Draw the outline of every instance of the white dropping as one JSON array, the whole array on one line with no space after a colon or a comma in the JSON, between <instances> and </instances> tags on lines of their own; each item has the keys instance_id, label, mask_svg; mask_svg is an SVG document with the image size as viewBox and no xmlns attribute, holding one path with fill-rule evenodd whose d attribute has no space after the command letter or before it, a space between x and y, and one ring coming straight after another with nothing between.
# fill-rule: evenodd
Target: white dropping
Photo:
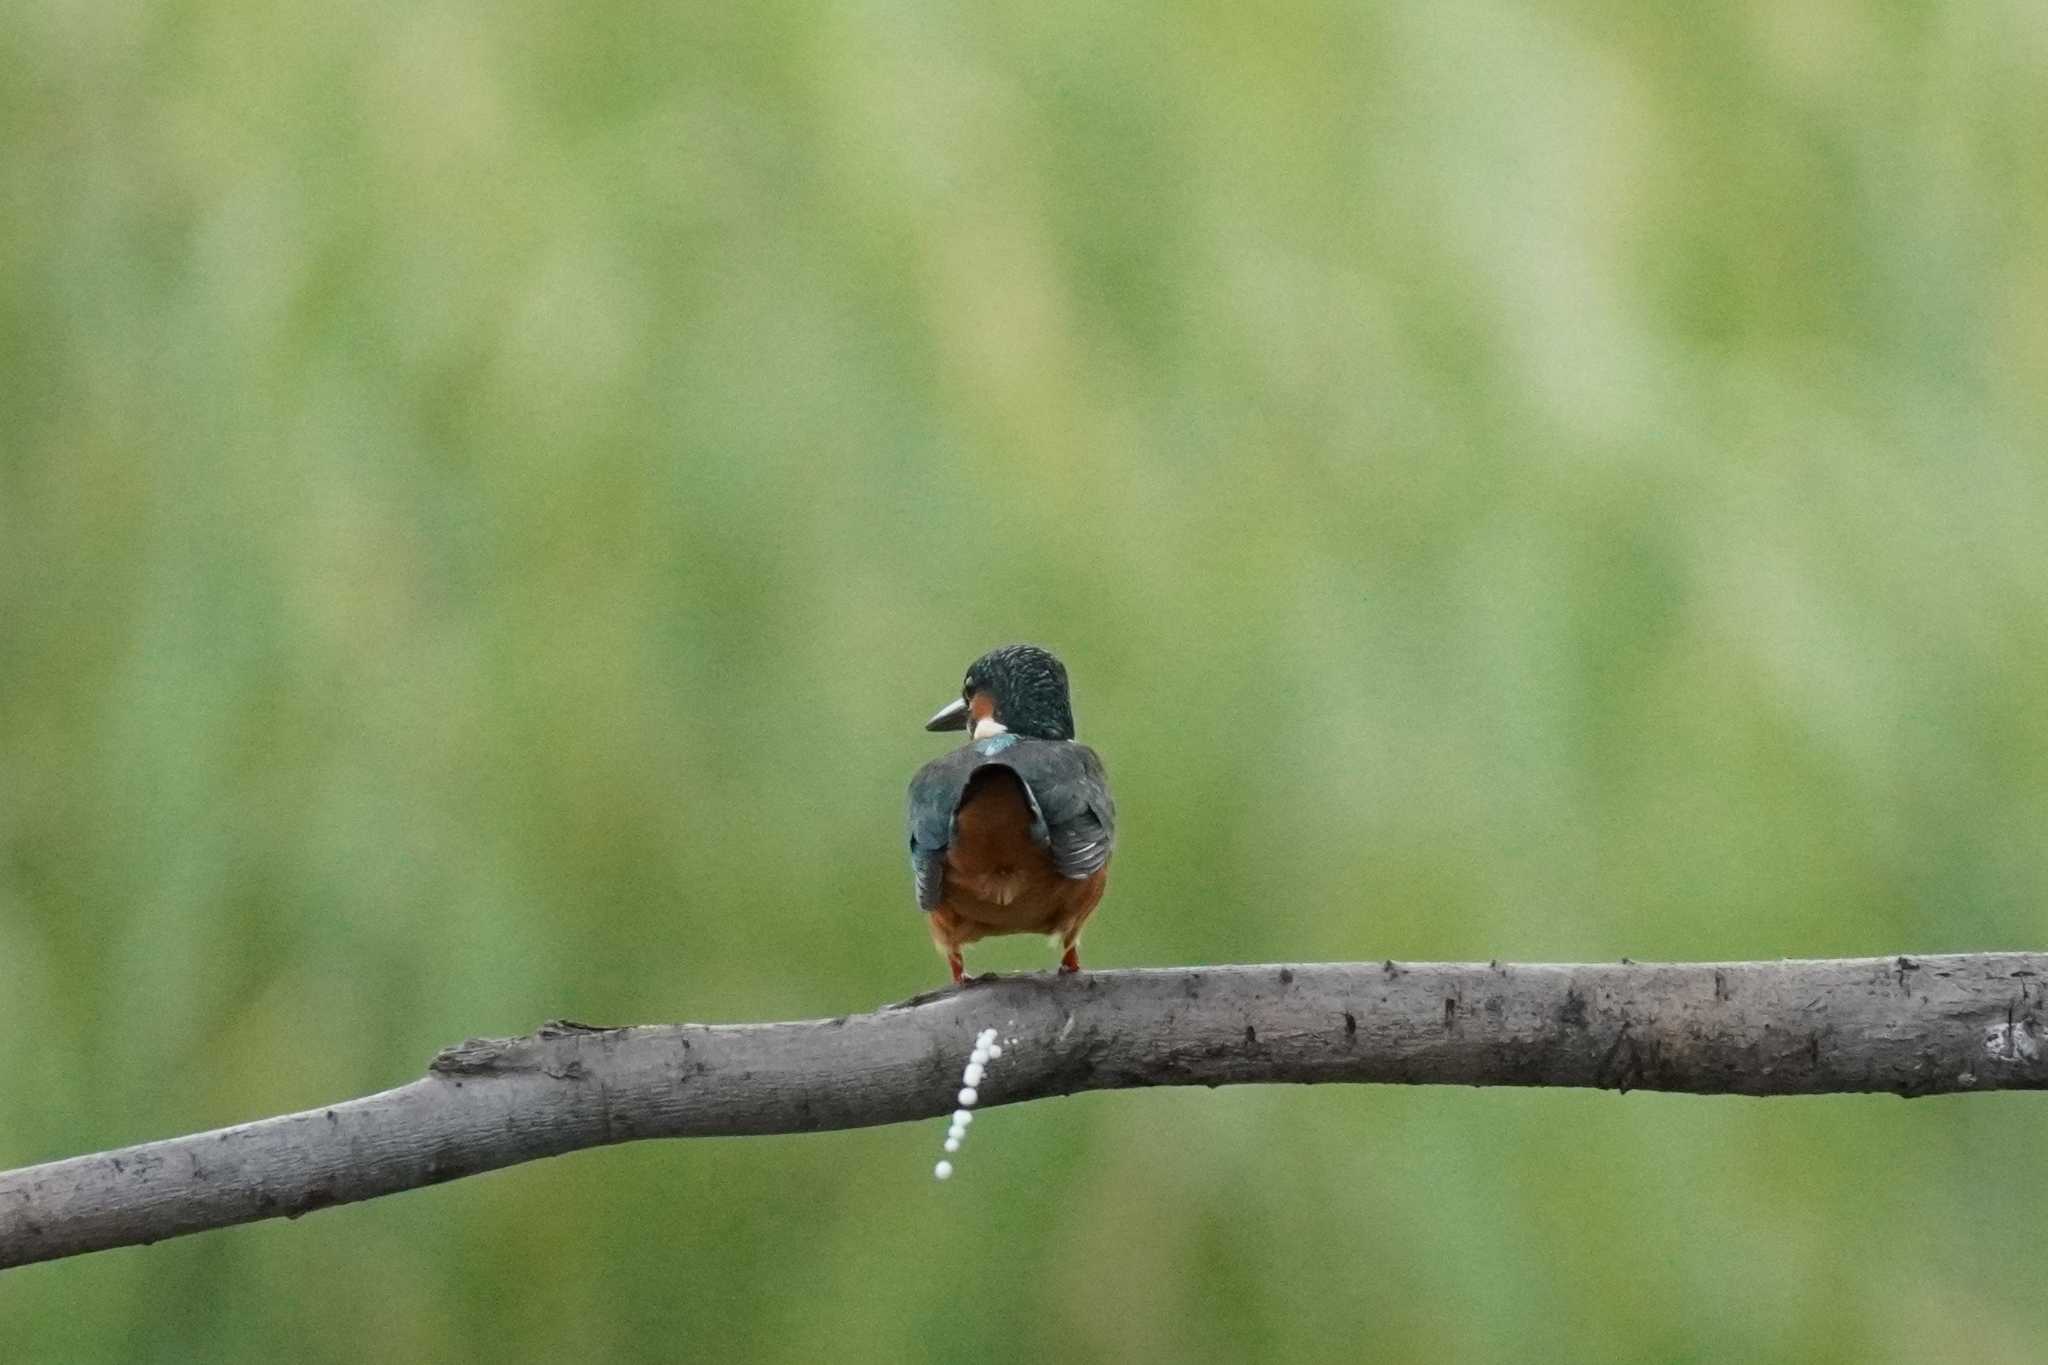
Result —
<instances>
[{"instance_id":1,"label":"white dropping","mask_svg":"<svg viewBox=\"0 0 2048 1365\"><path fill-rule=\"evenodd\" d=\"M957 1095L958 1108L952 1114L943 1149L949 1155L957 1153L963 1144L973 1117L972 1107L978 1102L980 1085L985 1078L989 1063L1001 1054L1002 1048L997 1042L997 1029L987 1028L979 1032L962 1075L962 1086ZM934 1178L941 1181L949 1179L953 1173L953 1163L942 1159L934 1166Z\"/></svg>"}]
</instances>

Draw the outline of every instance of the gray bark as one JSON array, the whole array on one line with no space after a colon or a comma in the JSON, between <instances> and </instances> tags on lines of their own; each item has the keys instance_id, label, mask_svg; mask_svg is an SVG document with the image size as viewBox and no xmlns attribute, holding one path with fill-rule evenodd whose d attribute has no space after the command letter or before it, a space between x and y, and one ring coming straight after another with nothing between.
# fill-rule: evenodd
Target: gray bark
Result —
<instances>
[{"instance_id":1,"label":"gray bark","mask_svg":"<svg viewBox=\"0 0 2048 1365\"><path fill-rule=\"evenodd\" d=\"M296 1114L0 1173L0 1268L358 1201L578 1149L645 1138L820 1131L930 1118L953 1110L963 1063L980 1028L997 1027L1007 1049L980 1086L982 1108L1090 1090L1165 1085L1339 1082L1600 1087L1761 1096L1853 1092L1920 1094L2048 1087L2043 1041L2048 954L1973 955L1711 964L1352 964L1237 966L987 978L866 1014L801 1022L601 1028L556 1022L525 1038L469 1041L439 1053L425 1078L393 1090Z\"/></svg>"}]
</instances>

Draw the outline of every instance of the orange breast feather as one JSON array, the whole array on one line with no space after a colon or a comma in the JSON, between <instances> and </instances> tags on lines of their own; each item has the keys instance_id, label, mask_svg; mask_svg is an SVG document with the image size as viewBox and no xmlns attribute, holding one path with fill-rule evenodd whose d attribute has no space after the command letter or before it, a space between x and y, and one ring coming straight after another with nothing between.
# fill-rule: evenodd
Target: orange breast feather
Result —
<instances>
[{"instance_id":1,"label":"orange breast feather","mask_svg":"<svg viewBox=\"0 0 2048 1365\"><path fill-rule=\"evenodd\" d=\"M962 943L993 934L1040 933L1070 937L1094 908L1106 885L1106 868L1083 880L1061 878L1047 852L1031 840L1032 813L1020 779L1007 768L991 766L980 769L969 782L958 809L955 836L946 853L945 893L938 918L958 923L946 937Z\"/></svg>"}]
</instances>

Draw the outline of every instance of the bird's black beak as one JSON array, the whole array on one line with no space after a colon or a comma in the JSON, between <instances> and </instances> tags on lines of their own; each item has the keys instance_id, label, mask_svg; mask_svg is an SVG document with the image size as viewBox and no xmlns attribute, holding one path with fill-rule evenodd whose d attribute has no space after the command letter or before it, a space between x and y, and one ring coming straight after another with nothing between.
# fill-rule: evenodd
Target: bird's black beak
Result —
<instances>
[{"instance_id":1,"label":"bird's black beak","mask_svg":"<svg viewBox=\"0 0 2048 1365\"><path fill-rule=\"evenodd\" d=\"M956 698L931 717L926 723L924 729L935 732L961 730L968 728L968 704L964 698Z\"/></svg>"}]
</instances>

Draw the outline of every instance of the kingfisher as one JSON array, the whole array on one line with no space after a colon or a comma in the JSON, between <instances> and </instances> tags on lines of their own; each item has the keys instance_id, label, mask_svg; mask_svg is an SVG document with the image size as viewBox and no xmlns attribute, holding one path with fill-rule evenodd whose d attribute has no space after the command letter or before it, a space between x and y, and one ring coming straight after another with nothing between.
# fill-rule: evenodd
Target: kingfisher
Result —
<instances>
[{"instance_id":1,"label":"kingfisher","mask_svg":"<svg viewBox=\"0 0 2048 1365\"><path fill-rule=\"evenodd\" d=\"M1013 643L987 652L967 669L959 694L925 723L928 731L968 730L968 742L920 768L909 786L906 820L916 900L955 984L964 982L961 948L984 937L1020 933L1046 933L1062 948L1061 973L1080 970L1077 946L1081 930L1104 894L1114 841L1115 810L1103 764L1093 749L1076 742L1067 674L1059 659L1038 646Z\"/></svg>"}]
</instances>

